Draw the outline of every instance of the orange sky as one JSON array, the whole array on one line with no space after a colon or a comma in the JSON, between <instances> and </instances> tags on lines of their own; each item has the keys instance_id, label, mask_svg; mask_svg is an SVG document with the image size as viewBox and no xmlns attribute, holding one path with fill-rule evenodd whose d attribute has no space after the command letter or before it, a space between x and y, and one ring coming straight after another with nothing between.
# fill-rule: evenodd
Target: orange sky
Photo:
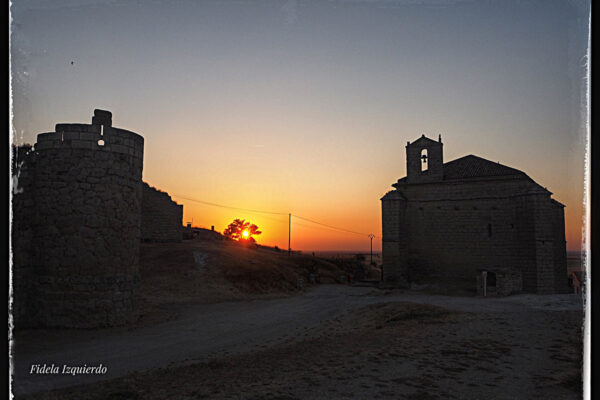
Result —
<instances>
[{"instance_id":1,"label":"orange sky","mask_svg":"<svg viewBox=\"0 0 600 400\"><path fill-rule=\"evenodd\" d=\"M286 249L288 245L288 215L272 215L249 211L233 210L202 204L178 196L259 211L287 212L326 224L365 234L364 235L336 231L324 226L316 225L292 216L292 249L310 250L359 250L368 251L370 240L366 235L371 232L377 236L373 241L373 251L381 251L381 208L379 199L390 188L380 181L362 186L350 184L335 186L334 182L329 182L326 185L311 182L311 177L305 178L305 183L296 182L296 185L288 185L278 195L276 173L272 183L267 174L253 180L251 170L237 179L230 177L231 185L205 186L200 190L191 190L193 188L184 181L178 182L168 177L165 183L174 200L184 205L184 223L193 222L193 225L210 229L213 224L216 230L222 232L233 219L242 218L258 224L263 234L257 237L259 243ZM569 206L565 208L566 237L568 250L578 250L581 246L583 203L575 196L570 196L568 190L558 191L550 187L554 191L553 197ZM398 160L399 165L405 161L403 155ZM255 180L265 180L261 183L256 183ZM328 184L333 183L330 192ZM398 177L404 176L404 171Z\"/></svg>"},{"instance_id":2,"label":"orange sky","mask_svg":"<svg viewBox=\"0 0 600 400\"><path fill-rule=\"evenodd\" d=\"M14 143L34 142L37 133L50 131L59 122L89 122L94 108L111 110L115 126L135 131L145 137L144 181L169 193L184 206L184 221L222 231L233 218L245 218L259 225L264 233L257 241L287 249L287 216L254 215L179 200L176 195L245 208L290 213L366 234L362 236L317 229L302 221L293 221L292 248L306 250L368 250L370 232L378 236L373 243L375 250L382 248L380 199L397 179L405 175L405 144L425 134L434 138L443 134L445 162L471 153L522 170L565 204L567 248L574 251L581 246L587 113L586 88L589 7L586 2L432 2L329 2L243 2L233 1L171 2L115 2L103 0L84 2L22 0L11 5L11 58Z\"/></svg>"}]
</instances>

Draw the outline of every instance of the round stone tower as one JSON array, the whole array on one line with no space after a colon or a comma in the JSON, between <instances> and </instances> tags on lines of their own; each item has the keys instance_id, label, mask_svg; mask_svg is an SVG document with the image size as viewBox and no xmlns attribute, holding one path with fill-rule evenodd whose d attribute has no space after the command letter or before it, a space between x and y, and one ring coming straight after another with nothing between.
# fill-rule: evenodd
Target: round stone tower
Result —
<instances>
[{"instance_id":1,"label":"round stone tower","mask_svg":"<svg viewBox=\"0 0 600 400\"><path fill-rule=\"evenodd\" d=\"M17 326L37 326L82 328L119 325L134 321L137 317L134 295L139 282L139 252L141 229L142 174L144 139L139 135L129 131L112 127L111 112L95 109L92 124L57 124L54 132L38 134L36 145L25 160L25 176L21 177L13 200L15 236L13 233L15 310L14 315Z\"/></svg>"}]
</instances>

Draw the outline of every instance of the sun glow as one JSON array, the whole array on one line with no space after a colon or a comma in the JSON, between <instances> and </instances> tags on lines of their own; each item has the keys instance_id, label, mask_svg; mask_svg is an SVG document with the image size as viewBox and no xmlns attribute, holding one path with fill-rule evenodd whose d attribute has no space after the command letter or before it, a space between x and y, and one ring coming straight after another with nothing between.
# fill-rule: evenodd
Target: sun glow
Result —
<instances>
[{"instance_id":1,"label":"sun glow","mask_svg":"<svg viewBox=\"0 0 600 400\"><path fill-rule=\"evenodd\" d=\"M249 232L246 230L245 229L242 233L242 235L244 238L248 238L249 236Z\"/></svg>"}]
</instances>

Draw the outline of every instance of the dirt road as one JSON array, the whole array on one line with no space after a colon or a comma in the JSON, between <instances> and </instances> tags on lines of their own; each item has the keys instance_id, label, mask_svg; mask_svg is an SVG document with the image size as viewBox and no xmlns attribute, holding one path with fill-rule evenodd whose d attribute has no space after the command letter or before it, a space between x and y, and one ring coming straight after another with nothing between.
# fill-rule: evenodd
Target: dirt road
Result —
<instances>
[{"instance_id":1,"label":"dirt road","mask_svg":"<svg viewBox=\"0 0 600 400\"><path fill-rule=\"evenodd\" d=\"M76 385L123 376L129 373L173 365L183 365L209 361L244 353L259 351L292 341L322 335L327 323L369 305L401 301L439 306L444 308L472 313L498 313L519 315L518 319L526 322L528 314L537 315L536 311L582 311L582 297L574 295L520 295L503 298L452 297L414 293L386 292L377 289L324 284L302 295L283 299L182 306L178 319L143 328L84 331L22 331L14 342L15 373L13 390L16 395L31 394L39 391ZM31 366L36 364L61 366L95 366L101 364L108 369L105 375L30 374ZM523 350L523 359L527 359L527 351Z\"/></svg>"}]
</instances>

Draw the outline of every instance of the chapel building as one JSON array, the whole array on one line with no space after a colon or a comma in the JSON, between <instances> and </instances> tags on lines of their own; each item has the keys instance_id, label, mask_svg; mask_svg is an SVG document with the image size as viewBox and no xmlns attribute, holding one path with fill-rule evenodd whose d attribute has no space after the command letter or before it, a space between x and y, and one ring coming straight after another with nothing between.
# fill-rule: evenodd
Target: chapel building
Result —
<instances>
[{"instance_id":1,"label":"chapel building","mask_svg":"<svg viewBox=\"0 0 600 400\"><path fill-rule=\"evenodd\" d=\"M482 277L488 293L508 294L517 292L542 293L561 293L568 292L564 214L564 205L551 198L552 193L538 184L522 171L471 154L444 164L442 136L436 141L424 136L406 145L406 164L407 175L392 185L395 189L389 192L382 198L383 268L383 279L386 284L401 287L419 281L459 284L481 291Z\"/></svg>"}]
</instances>

